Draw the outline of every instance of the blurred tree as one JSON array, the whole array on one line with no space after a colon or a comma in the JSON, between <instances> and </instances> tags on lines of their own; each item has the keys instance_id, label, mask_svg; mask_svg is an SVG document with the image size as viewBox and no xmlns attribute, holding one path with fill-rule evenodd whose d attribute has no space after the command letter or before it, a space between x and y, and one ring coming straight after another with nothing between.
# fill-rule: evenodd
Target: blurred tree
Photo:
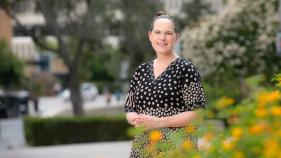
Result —
<instances>
[{"instance_id":1,"label":"blurred tree","mask_svg":"<svg viewBox=\"0 0 281 158\"><path fill-rule=\"evenodd\" d=\"M33 0L36 3L37 11L43 14L46 23L42 32L32 35L35 42L42 49L49 50L58 53L68 68L69 72L67 77L69 86L71 93L71 100L73 107L73 113L76 115L84 115L83 104L79 88L81 80L86 76L85 65L88 65L84 62L89 61L86 54L96 52L103 49L103 39L106 32L106 26L113 14L109 6L111 1L95 0L61 0L63 1L51 0L46 1L40 0ZM13 10L14 1L10 0L5 0L0 3L1 7L5 9L8 14L16 21L18 27L23 27L13 14ZM49 43L46 37L51 35L57 39L57 43Z\"/></svg>"},{"instance_id":2,"label":"blurred tree","mask_svg":"<svg viewBox=\"0 0 281 158\"><path fill-rule=\"evenodd\" d=\"M164 5L163 1L159 0L144 0L140 1L122 0L118 0L120 1L115 1L117 10L121 11L121 16L120 20L115 22L115 29L117 33L121 40L120 45L120 50L130 62L130 71L133 71L139 64L143 62L147 59L151 59L155 55L149 41L148 36L148 32L151 26L151 23L156 13L161 10L164 10ZM194 1L183 1L183 8L181 14L175 15L175 19L178 25L179 31L186 26L198 21L199 17L206 13L210 12L208 5L203 4L202 0L198 0Z\"/></svg>"},{"instance_id":3,"label":"blurred tree","mask_svg":"<svg viewBox=\"0 0 281 158\"><path fill-rule=\"evenodd\" d=\"M186 27L192 27L192 26L197 24L197 22L201 19L199 18L204 16L202 15L211 14L212 12L210 8L210 5L207 4L205 0L192 0L190 1L183 1L182 12L175 16L175 18L178 23L178 27L179 31L181 31Z\"/></svg>"},{"instance_id":4,"label":"blurred tree","mask_svg":"<svg viewBox=\"0 0 281 158\"><path fill-rule=\"evenodd\" d=\"M118 0L120 1L115 1L117 10L120 10L122 19L121 17L119 21L116 21L117 33L121 40L120 45L120 50L130 62L131 71L147 58L151 58L154 54L149 42L148 37L148 32L150 28L150 24L153 18L157 11L162 10L164 4L157 0L143 0L139 1L125 0Z\"/></svg>"},{"instance_id":5,"label":"blurred tree","mask_svg":"<svg viewBox=\"0 0 281 158\"><path fill-rule=\"evenodd\" d=\"M90 53L97 52L103 49L103 41L106 31L104 27L109 22L112 15L110 5L110 1L96 0L61 0L63 1L52 0L44 1L40 0L36 0L37 8L43 15L45 17L46 23L44 31L40 36L34 37L37 44L43 48L51 50L58 53L63 59L69 70L68 77L69 86L71 93L71 100L73 107L73 111L75 115L83 115L84 113L82 100L79 88L80 87L80 83L87 72L85 70L86 62L90 60L87 59L87 54ZM57 38L57 48L49 47L45 39L45 35L51 35Z\"/></svg>"},{"instance_id":6,"label":"blurred tree","mask_svg":"<svg viewBox=\"0 0 281 158\"><path fill-rule=\"evenodd\" d=\"M116 67L118 68L117 64L115 64L111 65L113 63L109 61L112 57L112 55L108 50L102 53L99 52L99 54L89 54L88 59L89 61L85 63L88 65L85 65L87 71L89 72L87 78L88 78L93 81L112 81L116 79L117 79L117 77L118 73L114 72L110 72L110 69L114 67ZM103 61L107 61L106 63ZM110 65L108 65L109 63Z\"/></svg>"},{"instance_id":7,"label":"blurred tree","mask_svg":"<svg viewBox=\"0 0 281 158\"><path fill-rule=\"evenodd\" d=\"M23 64L9 49L7 45L4 41L0 41L0 86L1 86L6 90L10 90L14 88L16 88L20 86L22 81L23 81L24 76L23 75Z\"/></svg>"}]
</instances>

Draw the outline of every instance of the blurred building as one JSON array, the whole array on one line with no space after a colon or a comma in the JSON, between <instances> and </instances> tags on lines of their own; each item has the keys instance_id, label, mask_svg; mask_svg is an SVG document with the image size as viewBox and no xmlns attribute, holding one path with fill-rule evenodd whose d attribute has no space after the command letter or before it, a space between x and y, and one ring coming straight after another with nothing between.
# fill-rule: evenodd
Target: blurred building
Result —
<instances>
[{"instance_id":1,"label":"blurred building","mask_svg":"<svg viewBox=\"0 0 281 158\"><path fill-rule=\"evenodd\" d=\"M12 23L10 18L3 9L0 8L0 41L3 40L5 40L10 46L11 39L13 35Z\"/></svg>"},{"instance_id":2,"label":"blurred building","mask_svg":"<svg viewBox=\"0 0 281 158\"><path fill-rule=\"evenodd\" d=\"M39 37L42 31L45 24L45 20L43 15L36 11L36 6L34 0L24 0L19 3L15 9L15 16L18 22L14 20L9 22L13 31L13 35L10 36L11 46L13 53L18 57L23 60L26 64L26 66L24 70L24 74L28 77L32 77L32 75L37 74L44 73L48 72L56 76L64 76L68 71L62 59L57 56L52 52L48 51L42 51L37 48L35 43L32 37ZM0 20L2 24L2 20L0 19ZM1 29L2 32L2 26ZM1 37L1 31L0 34Z\"/></svg>"},{"instance_id":3,"label":"blurred building","mask_svg":"<svg viewBox=\"0 0 281 158\"><path fill-rule=\"evenodd\" d=\"M21 36L23 37L13 37L11 41L11 45L12 51L17 57L27 63L24 69L24 75L28 77L35 73L38 73L39 71L39 70L38 66L32 64L28 64L38 60L39 59L39 55L36 49L35 50L35 45L31 37L25 36Z\"/></svg>"}]
</instances>

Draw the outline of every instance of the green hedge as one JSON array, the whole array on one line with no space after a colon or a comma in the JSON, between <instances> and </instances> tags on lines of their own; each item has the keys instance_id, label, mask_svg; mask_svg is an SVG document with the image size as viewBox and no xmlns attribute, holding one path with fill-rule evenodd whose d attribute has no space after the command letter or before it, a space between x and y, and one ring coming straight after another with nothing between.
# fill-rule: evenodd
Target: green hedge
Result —
<instances>
[{"instance_id":1,"label":"green hedge","mask_svg":"<svg viewBox=\"0 0 281 158\"><path fill-rule=\"evenodd\" d=\"M130 138L127 134L128 128L130 127L125 118L126 117L106 117L100 116L98 117L86 116L84 117L62 117L48 118L26 117L24 119L24 128L26 141L30 146L36 146L62 144L79 143L87 142L110 141L127 140Z\"/></svg>"}]
</instances>

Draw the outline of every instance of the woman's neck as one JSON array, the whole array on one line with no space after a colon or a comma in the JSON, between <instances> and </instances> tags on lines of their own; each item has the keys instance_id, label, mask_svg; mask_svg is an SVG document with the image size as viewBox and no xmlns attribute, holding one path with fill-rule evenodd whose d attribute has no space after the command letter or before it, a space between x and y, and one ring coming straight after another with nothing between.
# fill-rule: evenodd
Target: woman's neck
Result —
<instances>
[{"instance_id":1,"label":"woman's neck","mask_svg":"<svg viewBox=\"0 0 281 158\"><path fill-rule=\"evenodd\" d=\"M157 56L155 60L157 60L157 62L168 62L172 61L178 57L180 57L174 52L167 54L157 54Z\"/></svg>"}]
</instances>

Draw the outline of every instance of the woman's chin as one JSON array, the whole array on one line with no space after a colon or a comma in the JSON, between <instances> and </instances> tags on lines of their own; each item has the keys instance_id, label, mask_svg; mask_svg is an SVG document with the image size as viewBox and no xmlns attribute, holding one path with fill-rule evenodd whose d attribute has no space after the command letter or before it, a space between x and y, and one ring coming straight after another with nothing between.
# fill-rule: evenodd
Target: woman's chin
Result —
<instances>
[{"instance_id":1,"label":"woman's chin","mask_svg":"<svg viewBox=\"0 0 281 158\"><path fill-rule=\"evenodd\" d=\"M164 55L172 53L172 51L170 50L158 50L156 51L158 55L159 54Z\"/></svg>"}]
</instances>

